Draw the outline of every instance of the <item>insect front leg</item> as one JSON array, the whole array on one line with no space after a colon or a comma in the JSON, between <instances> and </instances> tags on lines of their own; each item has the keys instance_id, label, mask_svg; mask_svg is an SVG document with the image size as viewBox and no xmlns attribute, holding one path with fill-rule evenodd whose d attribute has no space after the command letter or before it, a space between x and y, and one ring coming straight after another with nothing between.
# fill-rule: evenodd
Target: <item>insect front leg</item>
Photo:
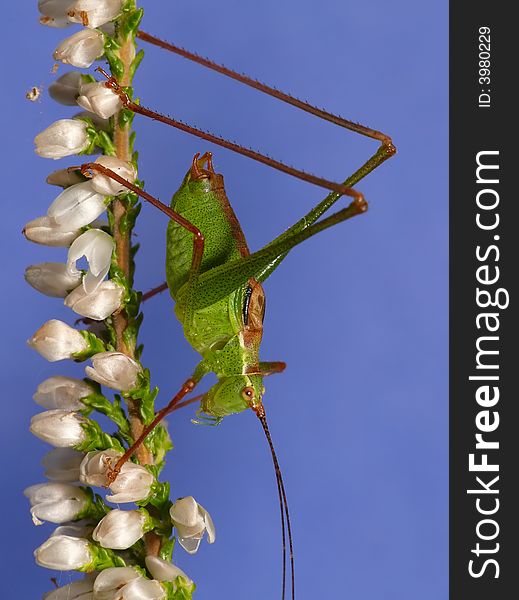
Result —
<instances>
[{"instance_id":1,"label":"insect front leg","mask_svg":"<svg viewBox=\"0 0 519 600\"><path fill-rule=\"evenodd\" d=\"M79 168L84 176L91 177L93 173L100 173L120 183L157 208L188 231L193 234L193 251L191 267L187 284L185 307L188 314L193 313L193 303L191 299L196 287L199 275L199 271L204 249L204 238L200 230L158 199L121 177L113 171L97 163L85 163ZM152 422L147 425L140 435L118 461L108 474L108 480L113 483L125 462L129 459L140 446L148 435L160 422L166 416L181 405L185 405L182 399L192 391L207 372L203 362L198 365L192 376L186 380L180 389L167 406L158 412ZM164 290L163 285L152 291L156 292Z\"/></svg>"}]
</instances>

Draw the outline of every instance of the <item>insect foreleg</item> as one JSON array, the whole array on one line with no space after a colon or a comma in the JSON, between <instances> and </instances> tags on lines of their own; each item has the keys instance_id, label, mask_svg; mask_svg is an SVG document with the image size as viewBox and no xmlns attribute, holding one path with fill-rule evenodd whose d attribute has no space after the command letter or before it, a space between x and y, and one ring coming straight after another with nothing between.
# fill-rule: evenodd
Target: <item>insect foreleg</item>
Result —
<instances>
[{"instance_id":1,"label":"insect foreleg","mask_svg":"<svg viewBox=\"0 0 519 600\"><path fill-rule=\"evenodd\" d=\"M170 218L188 231L193 234L193 249L191 266L187 283L186 294L184 298L184 308L186 312L185 323L191 322L193 311L193 296L198 278L200 266L204 251L204 237L200 230L190 222L158 199L121 177L113 171L97 163L84 163L80 168L82 174L87 177L90 177L92 171L101 173L117 181L160 210ZM68 170L77 170L77 167L73 167Z\"/></svg>"}]
</instances>

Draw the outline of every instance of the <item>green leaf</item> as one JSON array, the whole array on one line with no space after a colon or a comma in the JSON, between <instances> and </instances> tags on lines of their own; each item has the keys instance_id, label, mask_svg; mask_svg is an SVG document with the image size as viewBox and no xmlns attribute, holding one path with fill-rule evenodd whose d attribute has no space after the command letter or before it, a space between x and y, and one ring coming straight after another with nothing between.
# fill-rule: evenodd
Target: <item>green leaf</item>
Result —
<instances>
[{"instance_id":1,"label":"green leaf","mask_svg":"<svg viewBox=\"0 0 519 600\"><path fill-rule=\"evenodd\" d=\"M126 566L125 561L112 550L100 547L100 546L92 542L89 543L89 548L92 554L93 558L92 562L77 570L84 572L90 572L95 570L100 571L112 567L122 567Z\"/></svg>"},{"instance_id":2,"label":"green leaf","mask_svg":"<svg viewBox=\"0 0 519 600\"><path fill-rule=\"evenodd\" d=\"M89 487L80 487L88 495L88 503L80 513L78 513L75 520L88 519L99 521L111 510L104 502L102 498L98 494L94 494L93 490Z\"/></svg>"},{"instance_id":3,"label":"green leaf","mask_svg":"<svg viewBox=\"0 0 519 600\"><path fill-rule=\"evenodd\" d=\"M144 10L142 8L132 11L126 16L122 20L120 34L126 38L135 33L144 14Z\"/></svg>"},{"instance_id":4,"label":"green leaf","mask_svg":"<svg viewBox=\"0 0 519 600\"><path fill-rule=\"evenodd\" d=\"M131 125L135 116L134 112L128 109L123 107L118 114L118 123L121 128L132 126Z\"/></svg>"},{"instance_id":5,"label":"green leaf","mask_svg":"<svg viewBox=\"0 0 519 600\"><path fill-rule=\"evenodd\" d=\"M112 404L104 395L97 393L81 398L81 402L87 407L88 412L95 410L111 419L118 427L124 439L128 441L131 441L130 426L128 420L121 406L121 398L117 394ZM81 412L87 416L87 411L83 411Z\"/></svg>"},{"instance_id":6,"label":"green leaf","mask_svg":"<svg viewBox=\"0 0 519 600\"><path fill-rule=\"evenodd\" d=\"M167 593L167 600L192 600L192 596L196 588L195 584L192 582L188 582L183 576L178 576L174 582L161 582L161 584Z\"/></svg>"},{"instance_id":7,"label":"green leaf","mask_svg":"<svg viewBox=\"0 0 519 600\"><path fill-rule=\"evenodd\" d=\"M150 494L144 502L153 506L159 509L163 513L165 509L169 510L171 503L169 498L170 490L169 482L162 482L156 481L151 485ZM153 473L153 469L146 465L147 470Z\"/></svg>"},{"instance_id":8,"label":"green leaf","mask_svg":"<svg viewBox=\"0 0 519 600\"><path fill-rule=\"evenodd\" d=\"M159 554L159 558L166 561L171 562L172 560L172 554L176 540L174 537L162 542Z\"/></svg>"},{"instance_id":9,"label":"green leaf","mask_svg":"<svg viewBox=\"0 0 519 600\"><path fill-rule=\"evenodd\" d=\"M130 69L130 73L132 80L137 69L142 61L144 57L144 51L142 48L136 55L131 64Z\"/></svg>"},{"instance_id":10,"label":"green leaf","mask_svg":"<svg viewBox=\"0 0 519 600\"><path fill-rule=\"evenodd\" d=\"M96 146L102 149L105 155L116 156L116 149L111 137L107 132L103 131L98 131L95 142Z\"/></svg>"},{"instance_id":11,"label":"green leaf","mask_svg":"<svg viewBox=\"0 0 519 600\"><path fill-rule=\"evenodd\" d=\"M89 358L95 354L106 351L106 347L102 340L92 333L86 330L80 330L79 332L83 337L88 344L86 349L82 351L74 353L71 358L77 362L81 362Z\"/></svg>"},{"instance_id":12,"label":"green leaf","mask_svg":"<svg viewBox=\"0 0 519 600\"><path fill-rule=\"evenodd\" d=\"M111 436L103 431L97 422L87 418L81 425L82 428L86 434L86 440L83 442L73 447L80 452L87 452L95 450L100 450L113 449L119 452L124 452L124 449L120 442L115 437Z\"/></svg>"}]
</instances>

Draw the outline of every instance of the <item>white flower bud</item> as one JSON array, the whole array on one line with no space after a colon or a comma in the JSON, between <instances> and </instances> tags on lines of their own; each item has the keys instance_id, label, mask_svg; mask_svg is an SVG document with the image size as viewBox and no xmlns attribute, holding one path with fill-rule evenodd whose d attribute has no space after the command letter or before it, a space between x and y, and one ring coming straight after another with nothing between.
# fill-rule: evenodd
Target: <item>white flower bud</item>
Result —
<instances>
[{"instance_id":1,"label":"white flower bud","mask_svg":"<svg viewBox=\"0 0 519 600\"><path fill-rule=\"evenodd\" d=\"M55 297L64 297L81 283L81 273L70 273L67 269L67 265L63 263L42 263L27 267L25 271L25 279L29 285L38 291L48 296Z\"/></svg>"},{"instance_id":2,"label":"white flower bud","mask_svg":"<svg viewBox=\"0 0 519 600\"><path fill-rule=\"evenodd\" d=\"M75 412L62 410L50 410L34 415L31 419L30 431L38 438L56 447L61 448L74 447L84 442L86 438L86 434L82 426L86 421L85 417Z\"/></svg>"},{"instance_id":3,"label":"white flower bud","mask_svg":"<svg viewBox=\"0 0 519 600\"><path fill-rule=\"evenodd\" d=\"M184 578L188 584L193 584L192 580L178 567L170 562L166 561L154 556L149 555L145 559L145 563L148 570L154 578L159 581L169 581L174 582L177 577L180 576Z\"/></svg>"},{"instance_id":4,"label":"white flower bud","mask_svg":"<svg viewBox=\"0 0 519 600\"><path fill-rule=\"evenodd\" d=\"M89 68L95 60L103 55L104 51L104 36L100 31L93 29L83 29L62 41L53 54L55 60L80 68Z\"/></svg>"},{"instance_id":5,"label":"white flower bud","mask_svg":"<svg viewBox=\"0 0 519 600\"><path fill-rule=\"evenodd\" d=\"M81 580L74 581L69 584L51 591L44 594L43 600L93 600L93 588L95 577L89 575Z\"/></svg>"},{"instance_id":6,"label":"white flower bud","mask_svg":"<svg viewBox=\"0 0 519 600\"><path fill-rule=\"evenodd\" d=\"M46 158L58 159L83 152L88 147L90 142L87 130L87 122L75 119L60 119L49 126L35 137L34 142L36 147L35 152L40 156Z\"/></svg>"},{"instance_id":7,"label":"white flower bud","mask_svg":"<svg viewBox=\"0 0 519 600\"><path fill-rule=\"evenodd\" d=\"M135 502L146 499L150 495L151 487L155 482L153 475L142 466L128 461L123 466L115 481L109 486L113 494L105 497L109 502L116 503Z\"/></svg>"},{"instance_id":8,"label":"white flower bud","mask_svg":"<svg viewBox=\"0 0 519 600\"><path fill-rule=\"evenodd\" d=\"M209 513L190 496L178 500L170 507L170 516L178 534L177 538L179 543L188 553L193 554L197 551L205 531L207 531L207 540L211 545L215 540L215 528Z\"/></svg>"},{"instance_id":9,"label":"white flower bud","mask_svg":"<svg viewBox=\"0 0 519 600\"><path fill-rule=\"evenodd\" d=\"M131 567L113 567L102 570L95 580L94 585L94 595L97 600L120 600L122 599L121 590L126 584L135 579L142 579L142 577L136 570Z\"/></svg>"},{"instance_id":10,"label":"white flower bud","mask_svg":"<svg viewBox=\"0 0 519 600\"><path fill-rule=\"evenodd\" d=\"M51 98L61 104L69 106L76 106L77 102L76 101L79 94L82 81L81 73L78 71L69 71L62 75L49 86L48 91Z\"/></svg>"},{"instance_id":11,"label":"white flower bud","mask_svg":"<svg viewBox=\"0 0 519 600\"><path fill-rule=\"evenodd\" d=\"M75 264L81 257L85 256L89 265L89 269L83 280L83 287L87 293L91 293L95 291L109 271L114 244L114 240L110 235L99 229L90 229L78 237L71 245L69 249L67 262L68 268L71 272L77 272Z\"/></svg>"},{"instance_id":12,"label":"white flower bud","mask_svg":"<svg viewBox=\"0 0 519 600\"><path fill-rule=\"evenodd\" d=\"M26 224L22 232L28 240L38 244L55 247L67 247L80 235L80 231L62 231L60 226L54 220L47 216L43 216L35 219Z\"/></svg>"},{"instance_id":13,"label":"white flower bud","mask_svg":"<svg viewBox=\"0 0 519 600\"><path fill-rule=\"evenodd\" d=\"M78 183L85 182L85 179L78 170L70 171L67 169L59 169L52 172L47 176L46 180L46 184L58 186L64 188L69 187Z\"/></svg>"},{"instance_id":14,"label":"white flower bud","mask_svg":"<svg viewBox=\"0 0 519 600\"><path fill-rule=\"evenodd\" d=\"M112 116L121 108L122 104L120 98L112 89L107 87L104 82L96 82L92 83L82 84L80 88L80 94L77 98L77 104L86 110L106 119Z\"/></svg>"},{"instance_id":15,"label":"white flower bud","mask_svg":"<svg viewBox=\"0 0 519 600\"><path fill-rule=\"evenodd\" d=\"M77 410L82 410L86 407L82 404L81 399L95 392L92 386L79 379L63 376L52 376L38 385L36 392L33 397L36 403L45 408L50 409Z\"/></svg>"},{"instance_id":16,"label":"white flower bud","mask_svg":"<svg viewBox=\"0 0 519 600\"><path fill-rule=\"evenodd\" d=\"M92 359L93 367L86 366L85 371L88 377L107 387L121 391L128 391L136 386L138 375L142 370L139 364L134 360L122 353L118 352L104 352L93 355Z\"/></svg>"},{"instance_id":17,"label":"white flower bud","mask_svg":"<svg viewBox=\"0 0 519 600\"><path fill-rule=\"evenodd\" d=\"M123 550L130 547L143 537L144 533L145 516L138 510L131 510L127 511L115 509L111 511L99 522L92 535L93 539L98 542L103 547L118 550Z\"/></svg>"},{"instance_id":18,"label":"white flower bud","mask_svg":"<svg viewBox=\"0 0 519 600\"><path fill-rule=\"evenodd\" d=\"M89 543L86 539L63 535L60 535L51 537L38 548L34 552L36 563L40 566L61 571L79 569L88 565L92 562L93 557L89 547Z\"/></svg>"},{"instance_id":19,"label":"white flower bud","mask_svg":"<svg viewBox=\"0 0 519 600\"><path fill-rule=\"evenodd\" d=\"M83 579L74 581L69 584L51 591L44 594L43 600L93 600L93 586L95 578L89 575Z\"/></svg>"},{"instance_id":20,"label":"white flower bud","mask_svg":"<svg viewBox=\"0 0 519 600\"><path fill-rule=\"evenodd\" d=\"M105 197L94 190L93 185L91 181L86 181L71 186L64 189L51 204L47 212L48 216L54 220L60 228L66 231L71 231L85 226L91 223L106 210L106 204Z\"/></svg>"},{"instance_id":21,"label":"white flower bud","mask_svg":"<svg viewBox=\"0 0 519 600\"><path fill-rule=\"evenodd\" d=\"M122 600L162 600L166 598L166 593L158 581L145 579L146 578L136 578L121 588L119 598Z\"/></svg>"},{"instance_id":22,"label":"white flower bud","mask_svg":"<svg viewBox=\"0 0 519 600\"><path fill-rule=\"evenodd\" d=\"M81 333L60 320L53 319L48 321L37 330L31 339L27 342L30 347L34 349L48 361L53 362L65 359L71 359L75 353L81 352L87 349L88 345Z\"/></svg>"},{"instance_id":23,"label":"white flower bud","mask_svg":"<svg viewBox=\"0 0 519 600\"><path fill-rule=\"evenodd\" d=\"M40 525L44 521L55 523L62 523L76 519L80 513L88 503L88 497L84 490L76 486L65 483L44 483L30 486L23 491L30 502L33 521L36 525Z\"/></svg>"},{"instance_id":24,"label":"white flower bud","mask_svg":"<svg viewBox=\"0 0 519 600\"><path fill-rule=\"evenodd\" d=\"M77 0L69 10L69 19L73 22L80 23L89 28L96 28L114 19L120 13L122 5L122 0Z\"/></svg>"},{"instance_id":25,"label":"white flower bud","mask_svg":"<svg viewBox=\"0 0 519 600\"><path fill-rule=\"evenodd\" d=\"M75 451L71 448L55 448L45 454L41 462L45 470L43 475L52 481L67 483L79 481L80 469L80 465L84 457L84 453Z\"/></svg>"},{"instance_id":26,"label":"white flower bud","mask_svg":"<svg viewBox=\"0 0 519 600\"><path fill-rule=\"evenodd\" d=\"M153 475L143 467L128 461L122 467L116 479L109 486L114 495L105 497L108 501L116 503L133 502L146 499L149 495L151 487L155 481ZM113 468L122 454L113 450L89 452L83 460L80 467L80 481L85 484L100 487L108 486L107 473L108 469Z\"/></svg>"},{"instance_id":27,"label":"white flower bud","mask_svg":"<svg viewBox=\"0 0 519 600\"><path fill-rule=\"evenodd\" d=\"M113 171L122 178L132 183L135 181L137 175L134 166L130 163L111 156L100 156L95 162ZM129 192L128 188L107 176L95 171L91 181L95 190L100 193L107 196L117 195L122 193Z\"/></svg>"},{"instance_id":28,"label":"white flower bud","mask_svg":"<svg viewBox=\"0 0 519 600\"><path fill-rule=\"evenodd\" d=\"M78 287L66 297L64 303L75 312L84 317L95 320L104 320L118 309L121 304L123 293L123 288L112 281L103 281L99 286L96 291L91 294L87 294L82 286Z\"/></svg>"}]
</instances>

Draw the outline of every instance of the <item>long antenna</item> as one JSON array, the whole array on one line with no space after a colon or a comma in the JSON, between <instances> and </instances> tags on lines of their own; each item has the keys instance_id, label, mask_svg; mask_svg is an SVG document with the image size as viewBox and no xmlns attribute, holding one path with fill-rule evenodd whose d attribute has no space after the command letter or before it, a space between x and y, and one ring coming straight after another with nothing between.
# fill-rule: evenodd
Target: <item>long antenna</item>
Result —
<instances>
[{"instance_id":1,"label":"long antenna","mask_svg":"<svg viewBox=\"0 0 519 600\"><path fill-rule=\"evenodd\" d=\"M253 408L261 423L267 440L269 445L276 475L280 504L282 531L283 557L282 594L282 599L284 600L285 596L286 566L285 518L286 516L286 525L289 543L289 548L291 575L291 599L295 600L295 580L294 557L291 525L288 506L287 497L279 464L270 432L268 426L265 411L263 405Z\"/></svg>"}]
</instances>

